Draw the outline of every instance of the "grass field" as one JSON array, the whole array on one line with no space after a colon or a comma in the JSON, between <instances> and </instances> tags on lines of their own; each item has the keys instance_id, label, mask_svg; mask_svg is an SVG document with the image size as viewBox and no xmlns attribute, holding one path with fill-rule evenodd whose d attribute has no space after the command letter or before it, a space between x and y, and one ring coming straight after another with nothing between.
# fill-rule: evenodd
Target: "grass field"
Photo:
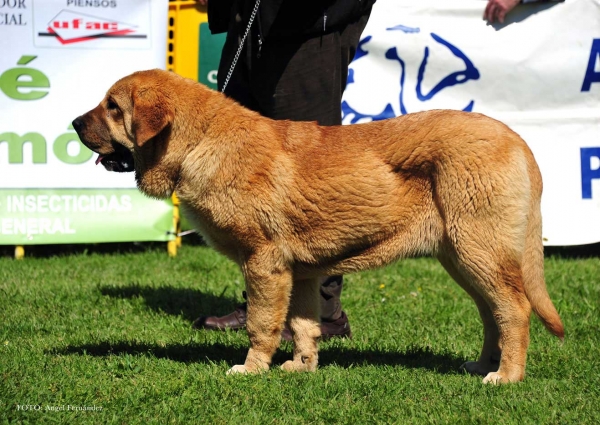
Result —
<instances>
[{"instance_id":1,"label":"grass field","mask_svg":"<svg viewBox=\"0 0 600 425\"><path fill-rule=\"evenodd\" d=\"M408 259L384 269L347 276L343 304L350 318L355 339L321 343L319 370L313 374L287 374L276 368L259 376L225 376L227 368L244 360L248 344L246 332L192 331L190 322L202 312L225 314L242 299L243 280L235 265L201 245L184 245L176 258L168 258L163 245L145 244L58 252L55 256L42 251L21 261L14 261L5 249L0 265L0 423L145 424L380 424L443 423L600 424L600 252L564 250L547 250L546 273L549 291L566 325L566 339L562 344L533 319L526 380L519 384L497 387L482 385L480 377L467 376L457 370L464 361L477 359L483 330L474 304L433 259ZM284 343L274 359L275 367L291 356L291 344ZM72 410L86 407L97 410Z\"/></svg>"}]
</instances>

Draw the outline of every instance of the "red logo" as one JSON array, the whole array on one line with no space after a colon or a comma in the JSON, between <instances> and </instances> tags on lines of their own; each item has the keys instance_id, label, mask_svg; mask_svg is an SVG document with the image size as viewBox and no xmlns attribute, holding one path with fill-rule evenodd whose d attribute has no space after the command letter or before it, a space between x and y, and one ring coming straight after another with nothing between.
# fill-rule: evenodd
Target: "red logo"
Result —
<instances>
[{"instance_id":1,"label":"red logo","mask_svg":"<svg viewBox=\"0 0 600 425\"><path fill-rule=\"evenodd\" d=\"M47 33L38 33L39 36L55 37L60 43L64 45L83 42L101 38L145 38L148 36L141 34L137 34L137 26L99 17L63 10L48 23Z\"/></svg>"}]
</instances>

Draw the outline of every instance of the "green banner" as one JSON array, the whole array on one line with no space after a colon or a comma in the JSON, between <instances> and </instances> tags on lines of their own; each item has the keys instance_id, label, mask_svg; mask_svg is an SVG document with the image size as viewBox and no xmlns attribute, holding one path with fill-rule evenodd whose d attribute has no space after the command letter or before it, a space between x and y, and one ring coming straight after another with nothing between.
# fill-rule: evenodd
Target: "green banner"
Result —
<instances>
[{"instance_id":1,"label":"green banner","mask_svg":"<svg viewBox=\"0 0 600 425\"><path fill-rule=\"evenodd\" d=\"M198 70L198 81L214 89L217 89L217 71L218 71L221 53L226 37L226 33L212 35L207 23L201 23L199 33L199 54L198 59L199 63Z\"/></svg>"},{"instance_id":2,"label":"green banner","mask_svg":"<svg viewBox=\"0 0 600 425\"><path fill-rule=\"evenodd\" d=\"M146 197L136 189L25 189L0 189L0 245L20 245L78 243L125 242L138 241L166 241L174 239L172 201L159 201Z\"/></svg>"}]
</instances>

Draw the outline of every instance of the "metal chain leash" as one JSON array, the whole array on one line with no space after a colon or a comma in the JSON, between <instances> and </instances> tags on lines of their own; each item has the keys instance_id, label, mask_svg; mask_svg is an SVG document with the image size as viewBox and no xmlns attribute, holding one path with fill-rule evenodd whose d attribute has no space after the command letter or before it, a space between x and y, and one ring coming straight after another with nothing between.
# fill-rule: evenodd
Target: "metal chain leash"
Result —
<instances>
[{"instance_id":1,"label":"metal chain leash","mask_svg":"<svg viewBox=\"0 0 600 425\"><path fill-rule=\"evenodd\" d=\"M244 47L246 39L250 31L253 22L258 11L259 5L261 0L256 0L256 2L248 22L248 24L239 46L235 55L225 80L222 87L221 92L224 93L227 86L232 75L241 53Z\"/></svg>"}]
</instances>

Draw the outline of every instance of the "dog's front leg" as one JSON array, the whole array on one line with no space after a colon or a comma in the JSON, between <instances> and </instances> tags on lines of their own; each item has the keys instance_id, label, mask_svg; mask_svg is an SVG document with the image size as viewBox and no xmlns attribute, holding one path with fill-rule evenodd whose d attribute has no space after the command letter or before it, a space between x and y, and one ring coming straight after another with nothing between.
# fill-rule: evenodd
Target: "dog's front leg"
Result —
<instances>
[{"instance_id":1,"label":"dog's front leg","mask_svg":"<svg viewBox=\"0 0 600 425\"><path fill-rule=\"evenodd\" d=\"M287 361L282 365L282 370L297 372L313 372L317 369L318 359L318 341L321 335L320 325L319 321L320 315L320 280L316 278L311 279L294 281L292 292L292 296L288 316L288 323L293 335L294 347L294 351L293 360Z\"/></svg>"},{"instance_id":2,"label":"dog's front leg","mask_svg":"<svg viewBox=\"0 0 600 425\"><path fill-rule=\"evenodd\" d=\"M284 266L274 252L263 252L248 259L243 266L246 283L248 305L247 310L247 330L251 346L243 365L237 365L231 368L227 373L258 373L269 369L274 354L280 343L282 330L287 316L292 285L292 273L290 269Z\"/></svg>"}]
</instances>

